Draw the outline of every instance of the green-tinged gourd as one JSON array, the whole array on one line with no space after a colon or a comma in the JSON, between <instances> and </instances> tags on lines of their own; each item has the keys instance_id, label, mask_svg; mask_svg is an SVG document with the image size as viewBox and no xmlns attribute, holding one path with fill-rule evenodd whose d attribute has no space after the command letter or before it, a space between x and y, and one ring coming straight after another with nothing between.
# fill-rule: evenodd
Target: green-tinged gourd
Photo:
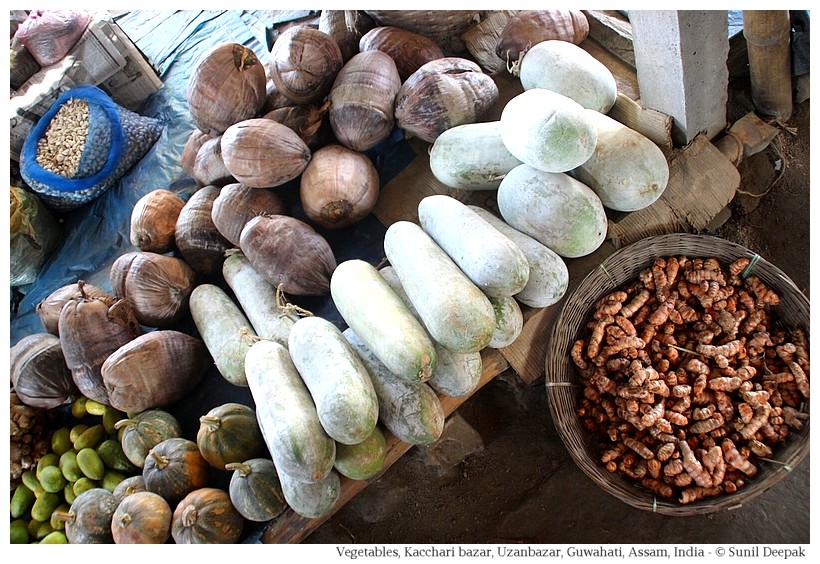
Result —
<instances>
[{"instance_id":1,"label":"green-tinged gourd","mask_svg":"<svg viewBox=\"0 0 820 564\"><path fill-rule=\"evenodd\" d=\"M111 523L117 504L113 494L102 488L92 488L78 495L72 504L64 519L65 523L65 534L70 544L113 544L113 537L111 531Z\"/></svg>"},{"instance_id":2,"label":"green-tinged gourd","mask_svg":"<svg viewBox=\"0 0 820 564\"><path fill-rule=\"evenodd\" d=\"M368 346L391 371L399 377L412 381L427 381L436 367L435 346L425 329L403 301L370 263L357 259L350 259L339 264L331 277L330 290L335 306L347 324L366 342Z\"/></svg>"},{"instance_id":3,"label":"green-tinged gourd","mask_svg":"<svg viewBox=\"0 0 820 564\"><path fill-rule=\"evenodd\" d=\"M513 168L522 162L507 149L501 137L500 122L496 120L458 125L445 131L435 139L430 151L429 158L431 171L438 180L448 187L465 190L496 190L504 176Z\"/></svg>"},{"instance_id":4,"label":"green-tinged gourd","mask_svg":"<svg viewBox=\"0 0 820 564\"><path fill-rule=\"evenodd\" d=\"M164 409L151 409L136 414L131 417L122 420L116 423L115 427L122 433L120 441L124 452L129 461L139 468L144 466L145 458L150 450L165 439L182 436L182 428L180 423L174 415Z\"/></svg>"},{"instance_id":5,"label":"green-tinged gourd","mask_svg":"<svg viewBox=\"0 0 820 564\"><path fill-rule=\"evenodd\" d=\"M202 487L190 492L177 505L173 513L171 525L171 535L177 544L236 544L241 538L245 520L232 504L228 493L224 489L209 487Z\"/></svg>"},{"instance_id":6,"label":"green-tinged gourd","mask_svg":"<svg viewBox=\"0 0 820 564\"><path fill-rule=\"evenodd\" d=\"M491 339L495 324L495 317L492 306L486 296L460 269L441 247L417 224L407 221L398 221L389 226L384 237L384 245L386 256L397 273L402 285L432 338L446 348L456 352L475 352L485 348Z\"/></svg>"},{"instance_id":7,"label":"green-tinged gourd","mask_svg":"<svg viewBox=\"0 0 820 564\"><path fill-rule=\"evenodd\" d=\"M383 467L387 449L384 435L377 424L370 436L362 442L351 445L337 445L337 454L334 466L335 470L345 477L356 480L367 480L377 475Z\"/></svg>"},{"instance_id":8,"label":"green-tinged gourd","mask_svg":"<svg viewBox=\"0 0 820 564\"><path fill-rule=\"evenodd\" d=\"M247 386L244 365L245 355L256 339L256 333L242 310L227 293L215 284L204 283L197 286L191 293L189 304L191 315L201 337L212 357L220 374L231 384L243 387Z\"/></svg>"},{"instance_id":9,"label":"green-tinged gourd","mask_svg":"<svg viewBox=\"0 0 820 564\"><path fill-rule=\"evenodd\" d=\"M522 304L535 308L547 307L556 303L565 295L569 282L569 274L567 266L563 259L552 250L532 237L514 228L501 218L486 209L470 205L472 209L513 241L520 248L527 258L530 266L530 274L526 286L514 297Z\"/></svg>"},{"instance_id":10,"label":"green-tinged gourd","mask_svg":"<svg viewBox=\"0 0 820 564\"><path fill-rule=\"evenodd\" d=\"M669 177L669 166L663 151L647 137L633 129L606 115L588 110L598 131L598 142L592 156L569 174L591 188L599 197L604 206L613 210L627 212L640 210L652 204L661 197L667 185Z\"/></svg>"},{"instance_id":11,"label":"green-tinged gourd","mask_svg":"<svg viewBox=\"0 0 820 564\"><path fill-rule=\"evenodd\" d=\"M318 416L327 434L336 441L345 444L352 444L362 441L370 435L378 419L378 402L376 394L366 369L343 335L341 330L328 320L320 317L302 317L294 324L289 337L289 350L292 361L306 385L315 403Z\"/></svg>"},{"instance_id":12,"label":"green-tinged gourd","mask_svg":"<svg viewBox=\"0 0 820 564\"><path fill-rule=\"evenodd\" d=\"M125 497L119 503L112 517L111 530L114 543L119 544L164 544L170 537L171 522L173 513L169 504L162 496L148 491L141 491Z\"/></svg>"},{"instance_id":13,"label":"green-tinged gourd","mask_svg":"<svg viewBox=\"0 0 820 564\"><path fill-rule=\"evenodd\" d=\"M301 481L319 481L326 477L332 468L335 455L335 441L328 436L321 423L312 396L293 363L286 347L274 341L261 340L250 349L246 358L246 370L250 389L256 408L257 420L276 468Z\"/></svg>"},{"instance_id":14,"label":"green-tinged gourd","mask_svg":"<svg viewBox=\"0 0 820 564\"><path fill-rule=\"evenodd\" d=\"M501 137L507 149L523 163L547 172L566 172L584 163L593 153L597 140L597 130L583 107L577 102L562 94L541 88L533 88L515 96L504 106L500 118Z\"/></svg>"},{"instance_id":15,"label":"green-tinged gourd","mask_svg":"<svg viewBox=\"0 0 820 564\"><path fill-rule=\"evenodd\" d=\"M172 505L176 504L189 493L208 484L210 466L200 452L196 443L188 439L179 437L164 440L152 448L145 460L142 473L147 491L159 494Z\"/></svg>"},{"instance_id":16,"label":"green-tinged gourd","mask_svg":"<svg viewBox=\"0 0 820 564\"><path fill-rule=\"evenodd\" d=\"M450 257L458 266L488 297L507 297L516 294L525 286L529 276L529 264L526 257L516 244L459 200L444 194L425 196L418 204L418 214L421 227Z\"/></svg>"},{"instance_id":17,"label":"green-tinged gourd","mask_svg":"<svg viewBox=\"0 0 820 564\"><path fill-rule=\"evenodd\" d=\"M284 473L280 473L280 480L285 500L294 512L306 518L319 518L329 513L338 500L341 492L340 476L334 469L329 473L322 481L307 483L298 481Z\"/></svg>"},{"instance_id":18,"label":"green-tinged gourd","mask_svg":"<svg viewBox=\"0 0 820 564\"><path fill-rule=\"evenodd\" d=\"M114 494L118 504L121 503L124 498L138 492L145 492L146 491L145 483L141 473L126 478L117 484L112 493Z\"/></svg>"},{"instance_id":19,"label":"green-tinged gourd","mask_svg":"<svg viewBox=\"0 0 820 564\"><path fill-rule=\"evenodd\" d=\"M611 109L617 98L617 85L613 74L606 66L587 51L576 44L556 39L551 39L533 45L520 61L519 76L522 86L525 90L541 88L557 92L574 100L586 108L605 114Z\"/></svg>"},{"instance_id":20,"label":"green-tinged gourd","mask_svg":"<svg viewBox=\"0 0 820 564\"><path fill-rule=\"evenodd\" d=\"M607 231L607 217L600 199L588 186L564 173L549 173L524 164L511 170L498 189L497 200L502 218L512 227L532 237L546 246L563 258L578 258L592 253L604 242Z\"/></svg>"},{"instance_id":21,"label":"green-tinged gourd","mask_svg":"<svg viewBox=\"0 0 820 564\"><path fill-rule=\"evenodd\" d=\"M377 395L379 407L379 419L391 433L406 443L416 445L433 443L442 435L445 416L440 400L432 388L426 382L412 382L396 377L375 355L352 329L347 328L343 333L366 367Z\"/></svg>"}]
</instances>

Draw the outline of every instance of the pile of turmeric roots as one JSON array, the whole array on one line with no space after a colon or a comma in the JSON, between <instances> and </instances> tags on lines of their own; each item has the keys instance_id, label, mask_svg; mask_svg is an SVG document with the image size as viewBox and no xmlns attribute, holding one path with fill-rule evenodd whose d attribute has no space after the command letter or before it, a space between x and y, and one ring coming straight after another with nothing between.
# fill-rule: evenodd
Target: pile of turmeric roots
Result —
<instances>
[{"instance_id":1,"label":"pile of turmeric roots","mask_svg":"<svg viewBox=\"0 0 820 564\"><path fill-rule=\"evenodd\" d=\"M635 281L600 298L592 316L570 353L581 377L583 392L577 412L586 430L601 436L600 460L608 470L634 480L660 498L675 500L683 504L736 492L758 473L762 462L772 460L776 446L787 440L792 429L802 430L808 417L806 401L809 397L809 360L807 336L804 328L784 327L776 316L780 296L753 274L748 257L724 265L716 258L671 257L657 258Z\"/></svg>"}]
</instances>

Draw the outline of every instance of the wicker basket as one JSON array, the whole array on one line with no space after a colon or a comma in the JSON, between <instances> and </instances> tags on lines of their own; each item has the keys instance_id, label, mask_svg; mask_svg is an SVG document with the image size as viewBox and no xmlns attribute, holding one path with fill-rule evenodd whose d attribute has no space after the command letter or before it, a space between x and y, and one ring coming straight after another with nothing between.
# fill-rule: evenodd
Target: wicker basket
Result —
<instances>
[{"instance_id":1,"label":"wicker basket","mask_svg":"<svg viewBox=\"0 0 820 564\"><path fill-rule=\"evenodd\" d=\"M585 474L606 491L633 507L666 515L683 516L714 513L723 510L738 508L764 492L787 475L809 453L809 424L801 431L792 430L790 438L776 450L773 456L777 463L762 463L758 473L738 492L684 505L656 498L653 493L613 473L608 472L600 462L595 438L582 427L580 418L576 414L580 391L580 380L570 356L570 349L582 331L591 314L594 303L604 295L636 279L640 271L650 266L657 257L679 256L696 257L715 257L726 263L741 257L755 258L756 254L740 245L712 236L682 234L673 234L648 238L616 251L582 280L578 286L568 294L562 309L552 328L547 349L545 378L548 402L553 422L572 457ZM781 302L776 311L779 319L789 327L804 329L808 335L810 323L809 301L782 271L758 256L751 272L780 294ZM808 400L802 410L808 413Z\"/></svg>"}]
</instances>

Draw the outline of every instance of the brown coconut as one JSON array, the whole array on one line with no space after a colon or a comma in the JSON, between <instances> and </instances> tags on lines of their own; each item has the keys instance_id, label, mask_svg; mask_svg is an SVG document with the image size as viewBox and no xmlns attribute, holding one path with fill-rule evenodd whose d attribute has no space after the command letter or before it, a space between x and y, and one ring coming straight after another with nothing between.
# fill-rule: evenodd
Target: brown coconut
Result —
<instances>
[{"instance_id":1,"label":"brown coconut","mask_svg":"<svg viewBox=\"0 0 820 564\"><path fill-rule=\"evenodd\" d=\"M47 410L72 403L81 394L73 380L70 369L66 365L59 338L51 333L40 332L28 335L19 340L10 350L9 364L11 384L20 401L27 405Z\"/></svg>"},{"instance_id":2,"label":"brown coconut","mask_svg":"<svg viewBox=\"0 0 820 564\"><path fill-rule=\"evenodd\" d=\"M505 62L508 68L521 59L532 46L546 40L562 40L576 44L580 44L589 34L589 23L585 14L580 10L556 10L520 10L509 20L499 35L496 47L496 55Z\"/></svg>"},{"instance_id":3,"label":"brown coconut","mask_svg":"<svg viewBox=\"0 0 820 564\"><path fill-rule=\"evenodd\" d=\"M196 273L183 259L168 255L142 251L132 251L119 256L112 265L109 274L113 291L116 297L126 299L131 306L138 321L144 326L164 328L169 327L179 321L188 311L189 297L196 284Z\"/></svg>"},{"instance_id":4,"label":"brown coconut","mask_svg":"<svg viewBox=\"0 0 820 564\"><path fill-rule=\"evenodd\" d=\"M226 167L222 158L221 141L221 135L204 140L197 153L193 166L192 175L199 186L213 185L220 186L236 181Z\"/></svg>"},{"instance_id":5,"label":"brown coconut","mask_svg":"<svg viewBox=\"0 0 820 564\"><path fill-rule=\"evenodd\" d=\"M180 159L180 163L183 170L190 176L194 176L193 170L197 154L200 148L205 141L212 137L198 129L194 129L186 140Z\"/></svg>"},{"instance_id":6,"label":"brown coconut","mask_svg":"<svg viewBox=\"0 0 820 564\"><path fill-rule=\"evenodd\" d=\"M354 55L359 52L359 41L364 34L375 27L375 22L361 10L332 10L324 9L319 16L318 29L328 34L336 40L342 54L343 62L347 62Z\"/></svg>"},{"instance_id":7,"label":"brown coconut","mask_svg":"<svg viewBox=\"0 0 820 564\"><path fill-rule=\"evenodd\" d=\"M444 131L458 125L474 123L484 116L493 106L498 98L499 90L494 80L484 72L477 63L458 57L446 57L427 63L417 70L402 86L396 98L395 117L398 126L411 135L432 143Z\"/></svg>"},{"instance_id":8,"label":"brown coconut","mask_svg":"<svg viewBox=\"0 0 820 564\"><path fill-rule=\"evenodd\" d=\"M175 242L181 256L189 266L199 273L210 274L221 269L225 251L230 247L230 243L225 239L216 227L212 219L212 209L214 200L219 196L221 187L210 185L201 188L193 193L180 212L175 227Z\"/></svg>"},{"instance_id":9,"label":"brown coconut","mask_svg":"<svg viewBox=\"0 0 820 564\"><path fill-rule=\"evenodd\" d=\"M189 109L197 128L202 132L209 135L218 135L235 123L256 116L266 100L266 79L264 66L255 53L250 49L238 43L226 42L214 46L201 55L194 66L188 83L186 95Z\"/></svg>"},{"instance_id":10,"label":"brown coconut","mask_svg":"<svg viewBox=\"0 0 820 564\"><path fill-rule=\"evenodd\" d=\"M257 272L275 287L288 294L297 295L325 295L329 293L330 278L336 267L336 259L326 239L305 222L289 216L276 215L272 216L258 216L250 220L243 229L240 238L240 249Z\"/></svg>"},{"instance_id":11,"label":"brown coconut","mask_svg":"<svg viewBox=\"0 0 820 564\"><path fill-rule=\"evenodd\" d=\"M271 119L255 118L242 121L230 127L222 136L221 145L223 162L236 181L255 188L267 188L279 186L299 176L303 171L311 157L311 151L298 134L288 127Z\"/></svg>"},{"instance_id":12,"label":"brown coconut","mask_svg":"<svg viewBox=\"0 0 820 564\"><path fill-rule=\"evenodd\" d=\"M330 102L326 100L320 103L297 105L292 105L274 109L261 117L273 120L283 124L295 131L308 147L312 150L323 144L329 133L329 126L326 118L330 107Z\"/></svg>"},{"instance_id":13,"label":"brown coconut","mask_svg":"<svg viewBox=\"0 0 820 564\"><path fill-rule=\"evenodd\" d=\"M143 333L134 313L126 299L120 299L109 307L103 300L80 298L68 302L62 310L59 321L60 333L59 338L66 364L71 371L73 380L83 396L109 406L108 392L102 380L101 368L108 356L121 346Z\"/></svg>"},{"instance_id":14,"label":"brown coconut","mask_svg":"<svg viewBox=\"0 0 820 564\"><path fill-rule=\"evenodd\" d=\"M59 318L62 309L67 302L73 299L78 299L84 296L88 298L103 299L110 307L117 299L104 290L94 285L86 283L81 279L77 282L64 285L55 290L38 303L35 310L46 332L59 336Z\"/></svg>"},{"instance_id":15,"label":"brown coconut","mask_svg":"<svg viewBox=\"0 0 820 564\"><path fill-rule=\"evenodd\" d=\"M279 92L298 105L314 102L326 96L338 72L343 65L342 53L337 43L329 34L307 25L295 25L282 32L274 42L268 59L269 73Z\"/></svg>"},{"instance_id":16,"label":"brown coconut","mask_svg":"<svg viewBox=\"0 0 820 564\"><path fill-rule=\"evenodd\" d=\"M378 200L380 186L378 172L370 159L361 152L355 151L338 144L330 144L316 151L301 177L300 188L300 198L305 214L315 224L326 229L336 229L345 227L359 221L372 211Z\"/></svg>"},{"instance_id":17,"label":"brown coconut","mask_svg":"<svg viewBox=\"0 0 820 564\"><path fill-rule=\"evenodd\" d=\"M166 189L157 189L149 192L141 197L133 208L130 219L130 242L142 250L160 253L165 253L174 250L174 238L176 222L185 202L179 195Z\"/></svg>"},{"instance_id":18,"label":"brown coconut","mask_svg":"<svg viewBox=\"0 0 820 564\"><path fill-rule=\"evenodd\" d=\"M111 406L121 411L137 413L171 404L180 399L196 387L213 363L212 357L203 341L179 331L168 329L146 333L121 346L110 355L102 365L101 372L108 394Z\"/></svg>"},{"instance_id":19,"label":"brown coconut","mask_svg":"<svg viewBox=\"0 0 820 564\"><path fill-rule=\"evenodd\" d=\"M351 58L338 74L329 94L331 105L329 116L330 126L338 142L350 149L363 152L374 147L389 136L395 125L394 108L396 97L401 87L401 81L394 60L387 54L377 49L360 53Z\"/></svg>"},{"instance_id":20,"label":"brown coconut","mask_svg":"<svg viewBox=\"0 0 820 564\"><path fill-rule=\"evenodd\" d=\"M213 202L211 213L212 220L217 229L227 241L239 248L241 231L249 220L259 215L287 215L287 206L282 198L271 189L252 188L240 183L233 183L223 187Z\"/></svg>"},{"instance_id":21,"label":"brown coconut","mask_svg":"<svg viewBox=\"0 0 820 564\"><path fill-rule=\"evenodd\" d=\"M372 50L380 50L391 56L396 64L401 81L404 81L424 64L432 60L443 58L445 54L439 45L427 37L419 33L393 26L381 26L371 30L362 37L359 43L359 48L361 52Z\"/></svg>"}]
</instances>

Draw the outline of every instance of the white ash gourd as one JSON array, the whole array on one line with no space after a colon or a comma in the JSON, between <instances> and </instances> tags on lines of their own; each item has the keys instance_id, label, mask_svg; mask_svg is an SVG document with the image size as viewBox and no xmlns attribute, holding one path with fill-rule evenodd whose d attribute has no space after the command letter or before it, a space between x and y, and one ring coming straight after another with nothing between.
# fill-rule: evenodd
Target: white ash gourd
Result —
<instances>
[{"instance_id":1,"label":"white ash gourd","mask_svg":"<svg viewBox=\"0 0 820 564\"><path fill-rule=\"evenodd\" d=\"M543 244L532 237L514 228L501 218L489 211L478 206L470 205L469 207L512 240L520 248L527 258L530 266L530 274L526 286L514 296L518 301L525 305L536 308L547 307L556 303L563 297L567 290L569 281L569 274L567 266L563 259L556 253Z\"/></svg>"},{"instance_id":2,"label":"white ash gourd","mask_svg":"<svg viewBox=\"0 0 820 564\"><path fill-rule=\"evenodd\" d=\"M480 122L458 125L445 131L435 139L430 151L429 158L431 171L437 179L448 187L466 190L496 190L504 176L513 168L522 163L507 148L502 139L500 129L500 122L496 121Z\"/></svg>"},{"instance_id":3,"label":"white ash gourd","mask_svg":"<svg viewBox=\"0 0 820 564\"><path fill-rule=\"evenodd\" d=\"M563 258L578 258L594 252L605 240L608 225L605 211L600 199L591 188L567 174L545 172L523 163L511 171L502 182L497 194L497 202L502 217L508 224L541 242Z\"/></svg>"},{"instance_id":4,"label":"white ash gourd","mask_svg":"<svg viewBox=\"0 0 820 564\"><path fill-rule=\"evenodd\" d=\"M488 297L494 308L496 319L495 330L488 347L493 348L501 348L511 345L519 335L523 328L523 313L514 297L510 296L504 296L500 297Z\"/></svg>"},{"instance_id":5,"label":"white ash gourd","mask_svg":"<svg viewBox=\"0 0 820 564\"><path fill-rule=\"evenodd\" d=\"M449 350L438 343L434 342L436 353L437 365L427 383L433 389L444 396L453 397L462 397L470 394L477 388L483 371L483 362L480 351L461 353ZM395 269L391 266L386 266L379 269L379 273L402 300L416 317L421 321L419 314L402 286Z\"/></svg>"},{"instance_id":6,"label":"white ash gourd","mask_svg":"<svg viewBox=\"0 0 820 564\"><path fill-rule=\"evenodd\" d=\"M314 482L324 480L331 472L336 453L336 443L325 431L319 419L314 400L285 347L274 341L260 340L249 349L245 361L247 380L256 408L257 419L267 446L278 471L302 482Z\"/></svg>"},{"instance_id":7,"label":"white ash gourd","mask_svg":"<svg viewBox=\"0 0 820 564\"><path fill-rule=\"evenodd\" d=\"M242 310L227 293L218 286L208 283L203 283L194 288L189 299L189 309L197 330L211 355L219 372L227 381L236 386L247 387L248 383L245 371L245 356L256 340L256 335L250 322Z\"/></svg>"},{"instance_id":8,"label":"white ash gourd","mask_svg":"<svg viewBox=\"0 0 820 564\"><path fill-rule=\"evenodd\" d=\"M313 397L322 426L330 437L342 444L355 444L367 438L371 433L378 420L378 400L368 373L360 358L350 346L340 330L330 321L321 317L311 316L301 318L292 326L289 336L288 347L293 362Z\"/></svg>"},{"instance_id":9,"label":"white ash gourd","mask_svg":"<svg viewBox=\"0 0 820 564\"><path fill-rule=\"evenodd\" d=\"M664 153L657 145L644 135L608 116L592 110L587 110L598 130L598 142L592 156L583 164L568 173L587 185L599 196L604 206L612 210L628 212L642 209L652 204L660 198L666 187L669 177L669 167Z\"/></svg>"},{"instance_id":10,"label":"white ash gourd","mask_svg":"<svg viewBox=\"0 0 820 564\"><path fill-rule=\"evenodd\" d=\"M595 110L605 114L612 108L617 98L617 85L613 74L606 66L581 47L571 42L560 40L549 40L538 43L528 50L520 62L519 77L522 87L526 90L541 88L560 93L576 101L585 108Z\"/></svg>"},{"instance_id":11,"label":"white ash gourd","mask_svg":"<svg viewBox=\"0 0 820 564\"><path fill-rule=\"evenodd\" d=\"M350 327L342 333L365 365L377 395L379 406L379 419L389 431L402 441L412 445L431 444L440 438L446 417L441 403L432 386L426 382L412 382L395 376L375 355Z\"/></svg>"},{"instance_id":12,"label":"white ash gourd","mask_svg":"<svg viewBox=\"0 0 820 564\"><path fill-rule=\"evenodd\" d=\"M566 172L581 165L591 157L597 142L597 129L583 107L577 102L562 94L541 88L535 88L516 95L505 105L500 117L501 137L507 149L523 163L546 172Z\"/></svg>"},{"instance_id":13,"label":"white ash gourd","mask_svg":"<svg viewBox=\"0 0 820 564\"><path fill-rule=\"evenodd\" d=\"M336 503L341 492L340 476L334 468L322 481L307 483L299 481L283 472L279 474L283 494L286 501L293 511L304 517L311 518L318 518L328 513Z\"/></svg>"},{"instance_id":14,"label":"white ash gourd","mask_svg":"<svg viewBox=\"0 0 820 564\"><path fill-rule=\"evenodd\" d=\"M460 269L441 247L418 225L409 221L397 221L389 226L384 237L385 254L397 273L402 285L431 336L444 347L456 352L475 352L485 348L492 337L495 325L495 316L493 308L486 296Z\"/></svg>"},{"instance_id":15,"label":"white ash gourd","mask_svg":"<svg viewBox=\"0 0 820 564\"><path fill-rule=\"evenodd\" d=\"M418 205L418 215L421 226L475 284L487 295L493 297L512 296L523 289L529 277L529 264L523 252L508 238L459 200L445 194L437 194L423 198Z\"/></svg>"},{"instance_id":16,"label":"white ash gourd","mask_svg":"<svg viewBox=\"0 0 820 564\"><path fill-rule=\"evenodd\" d=\"M277 289L256 270L242 252L234 252L225 259L222 266L223 278L232 291L251 324L256 334L261 338L275 341L286 347L290 329L299 317L278 294Z\"/></svg>"},{"instance_id":17,"label":"white ash gourd","mask_svg":"<svg viewBox=\"0 0 820 564\"><path fill-rule=\"evenodd\" d=\"M432 341L421 324L372 264L359 259L350 259L339 264L331 276L330 292L337 309L349 327L356 331L369 348L397 377L413 381L427 381L436 367L436 352Z\"/></svg>"}]
</instances>

